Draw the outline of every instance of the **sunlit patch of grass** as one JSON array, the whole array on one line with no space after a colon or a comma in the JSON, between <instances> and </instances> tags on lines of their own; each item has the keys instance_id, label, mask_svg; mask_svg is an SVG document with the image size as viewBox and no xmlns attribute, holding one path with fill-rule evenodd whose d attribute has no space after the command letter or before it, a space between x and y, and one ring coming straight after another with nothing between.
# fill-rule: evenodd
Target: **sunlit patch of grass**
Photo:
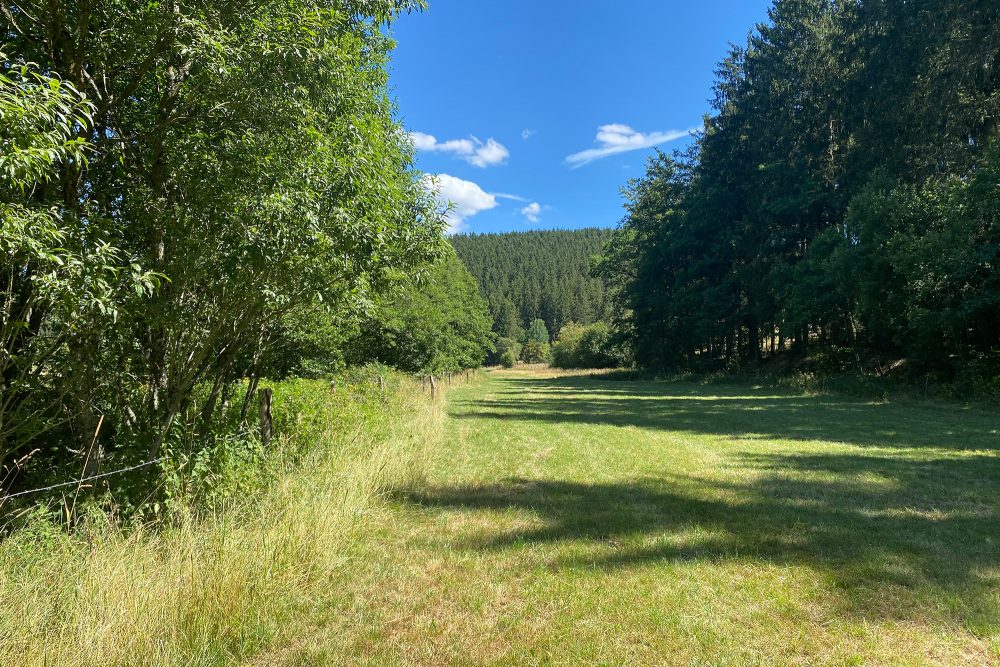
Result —
<instances>
[{"instance_id":1,"label":"sunlit patch of grass","mask_svg":"<svg viewBox=\"0 0 1000 667\"><path fill-rule=\"evenodd\" d=\"M442 451L425 487L398 496L357 549L359 567L348 587L351 604L342 606L322 643L332 664L401 664L930 665L985 665L1000 662L1000 445L996 437L997 415L943 404L889 403L752 388L627 382L524 370L492 373L488 381L453 392ZM303 665L292 651L273 664Z\"/></svg>"}]
</instances>

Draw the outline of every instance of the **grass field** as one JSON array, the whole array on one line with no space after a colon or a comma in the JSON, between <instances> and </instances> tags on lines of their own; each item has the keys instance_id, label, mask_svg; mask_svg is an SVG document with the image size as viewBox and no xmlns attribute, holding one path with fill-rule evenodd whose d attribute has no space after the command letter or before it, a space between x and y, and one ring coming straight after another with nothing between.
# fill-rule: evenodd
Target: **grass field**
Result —
<instances>
[{"instance_id":1,"label":"grass field","mask_svg":"<svg viewBox=\"0 0 1000 667\"><path fill-rule=\"evenodd\" d=\"M532 370L499 372L449 393L443 442L425 484L370 511L366 538L353 541L338 600L326 621L286 649L252 663L262 665L509 665L513 664L688 665L1000 665L1000 417L987 411L940 404L892 404L744 387L620 382Z\"/></svg>"},{"instance_id":2,"label":"grass field","mask_svg":"<svg viewBox=\"0 0 1000 667\"><path fill-rule=\"evenodd\" d=\"M336 394L324 380L294 380L273 385L277 441L269 467L254 470L267 482L257 489L254 476L239 478L249 489L227 496L213 511L180 512L176 518L146 527L120 523L113 515L95 514L73 532L41 518L0 541L0 667L222 667L297 643L310 628L324 625L342 593L336 582L353 571L347 557L352 543L366 539L364 516L382 506L390 490L413 487L423 477L429 452L440 443L441 402L431 404L421 393L417 382L392 375L383 394L373 382L342 382Z\"/></svg>"},{"instance_id":3,"label":"grass field","mask_svg":"<svg viewBox=\"0 0 1000 667\"><path fill-rule=\"evenodd\" d=\"M625 382L532 369L488 373L469 384L452 385L434 404L413 380L394 379L384 396L369 383L332 394L325 382L291 382L275 387L283 450L307 452L302 462L281 468L265 487L199 518L146 528L94 523L72 534L43 521L0 542L0 666L163 667L395 665L1000 665L1000 417L991 412L935 403L884 403L738 386Z\"/></svg>"}]
</instances>

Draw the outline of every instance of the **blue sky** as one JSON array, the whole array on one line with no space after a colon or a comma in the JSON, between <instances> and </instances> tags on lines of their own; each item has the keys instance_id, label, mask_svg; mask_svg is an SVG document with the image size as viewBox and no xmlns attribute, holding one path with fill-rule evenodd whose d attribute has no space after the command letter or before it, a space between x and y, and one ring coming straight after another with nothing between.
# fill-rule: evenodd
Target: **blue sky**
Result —
<instances>
[{"instance_id":1,"label":"blue sky","mask_svg":"<svg viewBox=\"0 0 1000 667\"><path fill-rule=\"evenodd\" d=\"M417 167L434 176L441 196L457 204L450 221L454 230L479 232L616 225L623 213L619 189L631 178L640 176L654 144L668 150L683 147L708 110L714 71L729 42L743 43L755 23L765 20L769 0L715 0L711 2L668 0L550 2L545 0L431 0L428 11L401 17L391 30L398 44L391 65L391 83L400 115L417 148Z\"/></svg>"}]
</instances>

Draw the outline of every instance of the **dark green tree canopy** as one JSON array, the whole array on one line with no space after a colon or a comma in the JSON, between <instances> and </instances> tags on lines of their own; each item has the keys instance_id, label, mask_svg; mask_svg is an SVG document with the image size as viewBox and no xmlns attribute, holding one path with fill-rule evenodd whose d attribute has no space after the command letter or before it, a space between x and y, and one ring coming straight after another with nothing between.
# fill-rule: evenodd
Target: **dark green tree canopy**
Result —
<instances>
[{"instance_id":1,"label":"dark green tree canopy","mask_svg":"<svg viewBox=\"0 0 1000 667\"><path fill-rule=\"evenodd\" d=\"M718 68L713 111L690 152L653 158L645 175L625 188L628 215L610 243L600 272L613 298L617 336L631 348L639 365L655 367L738 367L790 349L804 355L812 347L844 352L844 363L858 365L864 357L908 356L925 369L949 373L965 364L996 361L1000 345L1000 303L997 296L1000 250L996 176L1000 157L1000 5L993 0L905 2L895 0L778 0L744 47L734 47Z\"/></svg>"},{"instance_id":2,"label":"dark green tree canopy","mask_svg":"<svg viewBox=\"0 0 1000 667\"><path fill-rule=\"evenodd\" d=\"M601 281L591 275L592 263L610 237L612 231L601 229L582 229L483 234L457 235L451 238L455 250L477 280L490 308L496 333L501 336L518 338L533 319L542 319L549 332L556 332L567 320L588 323L604 318L607 310L604 287Z\"/></svg>"}]
</instances>

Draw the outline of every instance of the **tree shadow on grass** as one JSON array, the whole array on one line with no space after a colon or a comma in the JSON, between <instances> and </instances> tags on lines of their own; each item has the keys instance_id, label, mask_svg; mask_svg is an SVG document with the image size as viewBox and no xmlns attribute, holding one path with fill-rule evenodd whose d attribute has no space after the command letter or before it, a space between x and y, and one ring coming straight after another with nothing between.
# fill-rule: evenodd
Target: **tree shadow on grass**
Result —
<instances>
[{"instance_id":1,"label":"tree shadow on grass","mask_svg":"<svg viewBox=\"0 0 1000 667\"><path fill-rule=\"evenodd\" d=\"M452 415L461 419L486 419L626 426L660 430L685 431L736 437L756 436L771 439L816 440L893 447L930 447L946 449L1000 451L1000 415L981 410L934 404L896 405L843 397L807 395L770 389L724 386L697 386L663 383L631 383L584 377L563 377L542 379L503 378L500 390L488 398L455 402Z\"/></svg>"},{"instance_id":2,"label":"tree shadow on grass","mask_svg":"<svg viewBox=\"0 0 1000 667\"><path fill-rule=\"evenodd\" d=\"M948 600L938 606L960 623L983 632L1000 633L1000 420L992 413L949 406L882 404L842 397L808 396L769 389L620 382L575 377L542 379L504 378L486 399L452 402L453 418L619 426L717 435L738 439L821 440L859 445L866 449L801 447L749 452L737 447L726 451L727 474L709 478L673 474L603 483L547 479L509 479L499 483L434 488L402 499L428 508L481 512L519 510L537 518L532 527L510 531L489 531L465 539L464 548L488 552L548 544L564 544L551 566L622 568L681 561L757 562L808 566L831 579L847 613L909 618L912 600Z\"/></svg>"},{"instance_id":3,"label":"tree shadow on grass","mask_svg":"<svg viewBox=\"0 0 1000 667\"><path fill-rule=\"evenodd\" d=\"M1000 523L997 500L1000 495L1000 478L994 457L986 456L918 460L826 454L801 456L757 455L743 459L749 481L730 482L675 475L607 483L512 478L499 483L433 488L401 499L426 508L481 512L517 510L530 513L538 520L529 528L478 533L459 543L459 547L486 553L542 545L565 545L548 565L613 570L669 562L699 561L807 566L830 577L847 613L905 619L912 611L907 600L948 596L955 620L986 632L1000 632Z\"/></svg>"}]
</instances>

